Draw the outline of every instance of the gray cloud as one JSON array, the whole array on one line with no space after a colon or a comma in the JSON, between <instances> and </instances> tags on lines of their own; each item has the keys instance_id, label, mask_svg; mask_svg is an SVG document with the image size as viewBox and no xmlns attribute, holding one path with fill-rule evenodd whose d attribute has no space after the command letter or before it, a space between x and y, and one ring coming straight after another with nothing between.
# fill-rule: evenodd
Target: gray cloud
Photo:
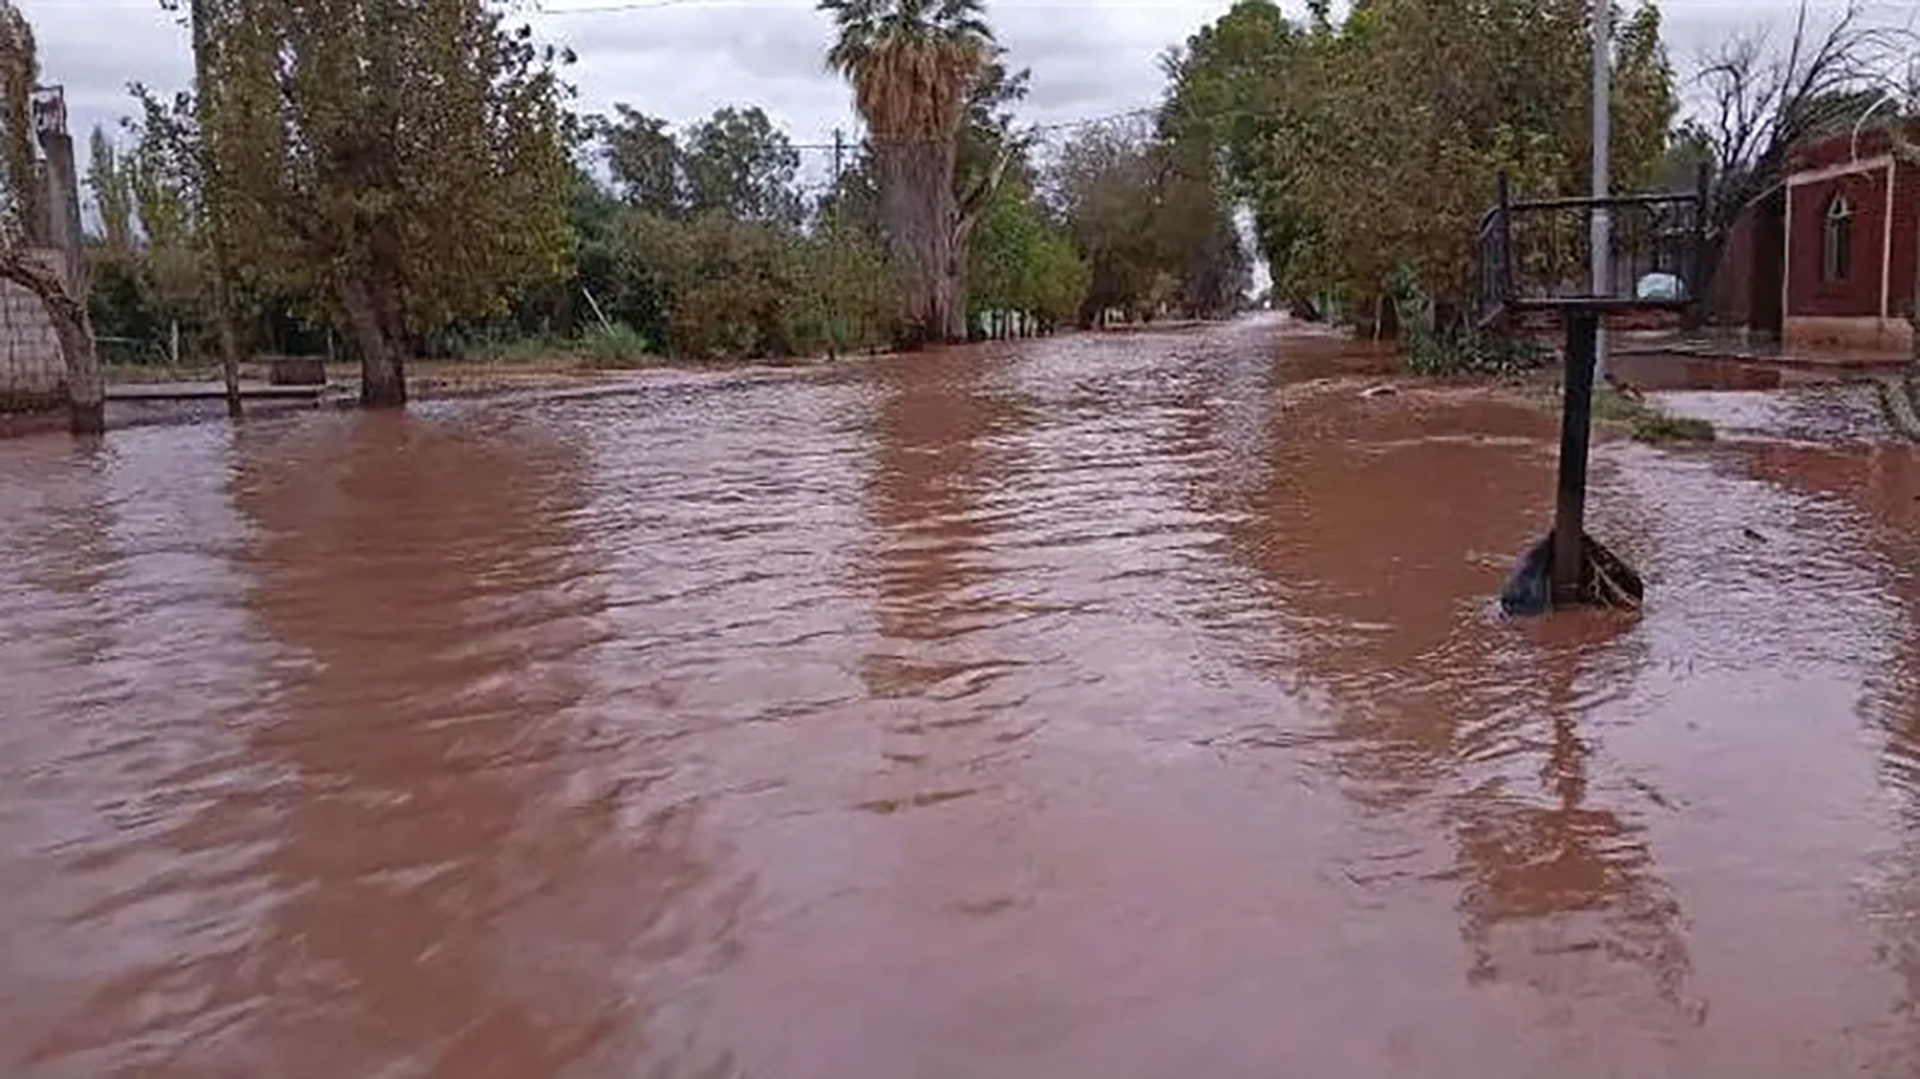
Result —
<instances>
[{"instance_id":1,"label":"gray cloud","mask_svg":"<svg viewBox=\"0 0 1920 1079\"><path fill-rule=\"evenodd\" d=\"M581 60L572 72L584 110L603 111L620 101L683 125L728 104L758 103L799 142L827 142L835 126L856 132L846 89L822 64L832 25L808 0L682 0L669 6L576 14L558 13L566 7L607 7L611 0L549 0L533 20L542 37L573 46ZM1035 122L1055 123L1152 104L1163 91L1158 56L1230 7L1230 0L1002 0L988 9L1013 64L1032 68L1032 95L1023 110ZM154 0L18 0L39 34L45 79L65 84L77 132L132 111L125 84L136 80L165 91L182 87L191 76L187 34ZM1794 8L1790 0L1738 3L1732 0L1669 0L1664 6L1670 50L1682 71L1701 50L1744 26L1786 22ZM1911 12L1911 5L1875 0L1881 14ZM1816 12L1834 11L1839 0L1813 0Z\"/></svg>"}]
</instances>

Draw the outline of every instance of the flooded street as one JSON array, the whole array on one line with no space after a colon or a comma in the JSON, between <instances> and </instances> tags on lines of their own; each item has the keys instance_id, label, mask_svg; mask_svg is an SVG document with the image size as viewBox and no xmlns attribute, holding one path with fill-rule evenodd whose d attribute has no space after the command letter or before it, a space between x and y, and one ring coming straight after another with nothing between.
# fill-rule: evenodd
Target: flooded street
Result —
<instances>
[{"instance_id":1,"label":"flooded street","mask_svg":"<svg viewBox=\"0 0 1920 1079\"><path fill-rule=\"evenodd\" d=\"M1258 319L1200 329L1057 339L793 373L670 378L639 394L432 404L403 417L342 412L115 432L96 450L56 437L0 441L0 1073L31 1077L766 1077L772 1079L1244 1076L1624 1077L1913 1076L1920 1057L1920 453L1871 438L1870 395L1678 394L1676 408L1740 420L1710 449L1598 445L1589 526L1648 579L1645 614L1503 622L1493 601L1512 558L1548 525L1556 431L1551 416L1471 393L1361 399L1330 344Z\"/></svg>"}]
</instances>

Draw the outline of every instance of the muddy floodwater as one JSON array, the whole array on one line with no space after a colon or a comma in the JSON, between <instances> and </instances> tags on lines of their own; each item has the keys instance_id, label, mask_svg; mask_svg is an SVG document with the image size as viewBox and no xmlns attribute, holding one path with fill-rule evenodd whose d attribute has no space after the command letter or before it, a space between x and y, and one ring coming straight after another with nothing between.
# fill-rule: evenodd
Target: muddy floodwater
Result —
<instances>
[{"instance_id":1,"label":"muddy floodwater","mask_svg":"<svg viewBox=\"0 0 1920 1079\"><path fill-rule=\"evenodd\" d=\"M1510 559L1546 527L1555 441L1552 417L1472 390L1362 398L1366 359L1267 319L1206 328L1057 339L793 373L664 377L640 393L429 404L406 416L324 413L120 431L93 449L57 436L0 442L0 1075L31 1077L999 1079L1003 1077L1912 1077L1920 1059L1920 455L1881 436L1869 394L1843 389L1674 393L1674 407L1720 419L1725 438L1706 450L1599 444L1590 525L1649 581L1644 615L1505 623L1492 604Z\"/></svg>"}]
</instances>

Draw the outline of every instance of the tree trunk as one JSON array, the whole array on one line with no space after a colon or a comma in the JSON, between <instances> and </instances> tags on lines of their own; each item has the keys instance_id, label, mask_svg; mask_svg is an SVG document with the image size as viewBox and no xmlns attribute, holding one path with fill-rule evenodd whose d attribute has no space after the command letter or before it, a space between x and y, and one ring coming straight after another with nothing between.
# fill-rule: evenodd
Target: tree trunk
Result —
<instances>
[{"instance_id":1,"label":"tree trunk","mask_svg":"<svg viewBox=\"0 0 1920 1079\"><path fill-rule=\"evenodd\" d=\"M53 321L67 367L70 430L76 435L98 435L104 433L104 380L98 361L94 338L84 312L81 308L78 318L64 317L53 311Z\"/></svg>"},{"instance_id":2,"label":"tree trunk","mask_svg":"<svg viewBox=\"0 0 1920 1079\"><path fill-rule=\"evenodd\" d=\"M86 307L71 295L60 273L21 248L0 249L0 277L30 290L41 300L55 331L64 362L69 400L70 428L75 435L96 435L104 432L104 383Z\"/></svg>"},{"instance_id":3,"label":"tree trunk","mask_svg":"<svg viewBox=\"0 0 1920 1079\"><path fill-rule=\"evenodd\" d=\"M964 341L967 337L965 281L966 242L953 185L954 145L916 141L885 148L881 162L882 212L890 248L908 270L903 307L907 348L931 343Z\"/></svg>"},{"instance_id":4,"label":"tree trunk","mask_svg":"<svg viewBox=\"0 0 1920 1079\"><path fill-rule=\"evenodd\" d=\"M244 415L239 385L239 365L237 339L232 320L231 295L224 277L224 261L217 254L214 261L215 282L213 290L214 314L217 323L223 382L227 413L230 419L238 420Z\"/></svg>"},{"instance_id":5,"label":"tree trunk","mask_svg":"<svg viewBox=\"0 0 1920 1079\"><path fill-rule=\"evenodd\" d=\"M960 343L968 340L967 330L964 262L956 258L957 238L950 227L937 250L940 260L936 265L938 269L932 285L933 304L929 312L930 323L939 328L938 340L945 343Z\"/></svg>"},{"instance_id":6,"label":"tree trunk","mask_svg":"<svg viewBox=\"0 0 1920 1079\"><path fill-rule=\"evenodd\" d=\"M366 283L355 279L342 288L341 297L349 327L360 353L361 363L361 405L370 408L400 408L408 404L404 365L399 349Z\"/></svg>"}]
</instances>

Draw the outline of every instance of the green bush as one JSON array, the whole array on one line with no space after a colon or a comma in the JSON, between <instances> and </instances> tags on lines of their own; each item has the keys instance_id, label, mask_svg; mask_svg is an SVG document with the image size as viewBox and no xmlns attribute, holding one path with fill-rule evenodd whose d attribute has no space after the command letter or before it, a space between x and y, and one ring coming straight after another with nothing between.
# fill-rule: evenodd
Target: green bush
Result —
<instances>
[{"instance_id":1,"label":"green bush","mask_svg":"<svg viewBox=\"0 0 1920 1079\"><path fill-rule=\"evenodd\" d=\"M1420 375L1512 375L1544 366L1548 352L1535 342L1477 330L1460 311L1442 311L1408 266L1400 264L1389 283L1389 294L1400 320L1407 370Z\"/></svg>"},{"instance_id":2,"label":"green bush","mask_svg":"<svg viewBox=\"0 0 1920 1079\"><path fill-rule=\"evenodd\" d=\"M1543 367L1548 352L1535 342L1493 334L1481 333L1468 327L1459 327L1450 331L1436 332L1420 328L1407 328L1404 341L1407 368L1412 373L1434 376L1465 375L1511 375Z\"/></svg>"},{"instance_id":3,"label":"green bush","mask_svg":"<svg viewBox=\"0 0 1920 1079\"><path fill-rule=\"evenodd\" d=\"M645 366L657 361L657 352L645 335L622 323L616 323L609 326L597 327L587 332L579 343L580 352L590 367L601 368L619 368Z\"/></svg>"}]
</instances>

